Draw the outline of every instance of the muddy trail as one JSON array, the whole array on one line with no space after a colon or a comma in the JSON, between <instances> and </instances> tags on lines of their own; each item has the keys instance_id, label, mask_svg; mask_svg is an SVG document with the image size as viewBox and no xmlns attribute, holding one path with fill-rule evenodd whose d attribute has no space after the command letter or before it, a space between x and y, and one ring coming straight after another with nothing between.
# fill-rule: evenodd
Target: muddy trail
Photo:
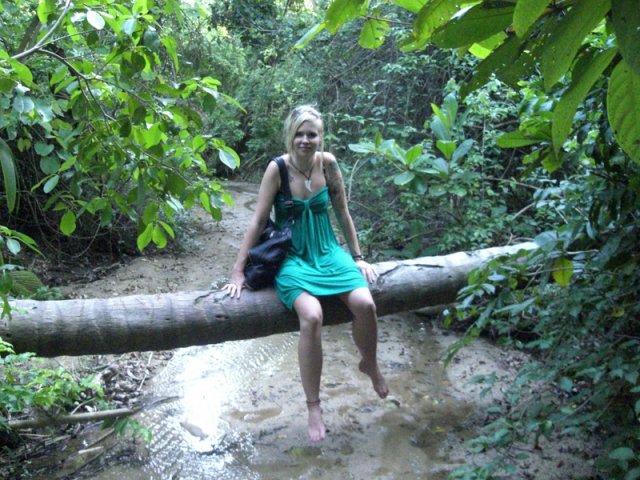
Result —
<instances>
[{"instance_id":1,"label":"muddy trail","mask_svg":"<svg viewBox=\"0 0 640 480\"><path fill-rule=\"evenodd\" d=\"M487 454L472 454L464 443L477 434L488 419L487 408L495 397L481 395L482 386L468 383L473 376L494 371L506 383L526 357L479 340L463 350L445 370L442 359L448 345L456 340L455 334L439 329L437 320L422 311L381 317L379 359L392 391L388 399L378 400L367 377L357 372L358 356L347 325L327 327L323 330L324 364L321 396L328 435L324 443L309 443L306 431L306 409L297 367L297 334L292 333L251 340L162 352L140 352L120 356L66 357L56 360L75 371L93 368L101 377L116 406L166 400L137 414L135 420L153 435L148 443L130 434L118 436L96 424L78 428L36 463L47 468L41 479L358 479L445 479L456 467L469 462L482 463L490 458ZM193 214L188 245L181 253L163 252L145 255L110 269L108 274L90 283L69 283L60 287L67 297L95 298L134 294L201 290L224 283L253 210L257 185L230 182L226 187L236 204L225 212L219 224L202 214ZM519 471L509 478L562 479L590 476L590 460L579 443L545 443L542 450L523 444L528 457L518 461Z\"/></svg>"}]
</instances>

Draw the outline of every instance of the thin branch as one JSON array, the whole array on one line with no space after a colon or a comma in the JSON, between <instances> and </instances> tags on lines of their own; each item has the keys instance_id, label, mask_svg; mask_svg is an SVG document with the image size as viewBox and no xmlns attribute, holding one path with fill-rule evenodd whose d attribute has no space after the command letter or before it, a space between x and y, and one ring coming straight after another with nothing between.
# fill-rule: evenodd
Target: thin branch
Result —
<instances>
[{"instance_id":1,"label":"thin branch","mask_svg":"<svg viewBox=\"0 0 640 480\"><path fill-rule=\"evenodd\" d=\"M60 24L66 15L66 14L71 7L71 0L66 0L64 8L62 12L50 30L32 47L11 57L13 59L18 60L22 58L30 55L40 49L44 45L57 29Z\"/></svg>"}]
</instances>

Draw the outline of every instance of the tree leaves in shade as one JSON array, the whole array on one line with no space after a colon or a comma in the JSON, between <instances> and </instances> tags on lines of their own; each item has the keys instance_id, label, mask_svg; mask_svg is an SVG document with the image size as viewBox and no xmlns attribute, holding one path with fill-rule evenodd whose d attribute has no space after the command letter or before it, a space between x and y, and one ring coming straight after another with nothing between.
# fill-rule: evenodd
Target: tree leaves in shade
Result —
<instances>
[{"instance_id":1,"label":"tree leaves in shade","mask_svg":"<svg viewBox=\"0 0 640 480\"><path fill-rule=\"evenodd\" d=\"M640 5L637 0L612 0L611 15L611 19L618 43L618 47L624 59L636 75L640 75Z\"/></svg>"},{"instance_id":2,"label":"tree leaves in shade","mask_svg":"<svg viewBox=\"0 0 640 480\"><path fill-rule=\"evenodd\" d=\"M4 191L6 198L6 202L9 212L14 211L17 195L17 181L14 160L11 150L4 140L0 139L0 168L2 171Z\"/></svg>"},{"instance_id":3,"label":"tree leaves in shade","mask_svg":"<svg viewBox=\"0 0 640 480\"><path fill-rule=\"evenodd\" d=\"M564 257L555 260L553 264L553 269L552 276L556 283L562 286L567 286L572 278L574 271L573 266L573 262L569 259Z\"/></svg>"},{"instance_id":4,"label":"tree leaves in shade","mask_svg":"<svg viewBox=\"0 0 640 480\"><path fill-rule=\"evenodd\" d=\"M349 21L361 15L366 12L368 5L368 0L334 0L330 6L326 14L326 28L332 33L336 33L340 27Z\"/></svg>"},{"instance_id":5,"label":"tree leaves in shade","mask_svg":"<svg viewBox=\"0 0 640 480\"><path fill-rule=\"evenodd\" d=\"M612 72L609 82L607 97L607 109L609 121L614 131L617 141L624 150L635 162L640 163L640 75L635 74L625 60L621 60Z\"/></svg>"},{"instance_id":6,"label":"tree leaves in shade","mask_svg":"<svg viewBox=\"0 0 640 480\"><path fill-rule=\"evenodd\" d=\"M368 19L362 28L358 42L361 47L369 49L375 49L381 46L384 42L390 28L386 21L377 19Z\"/></svg>"},{"instance_id":7,"label":"tree leaves in shade","mask_svg":"<svg viewBox=\"0 0 640 480\"><path fill-rule=\"evenodd\" d=\"M575 4L564 18L558 23L545 44L543 52L541 65L545 88L550 89L569 69L577 53L585 38L602 20L604 16L609 10L611 5L610 0L582 0Z\"/></svg>"},{"instance_id":8,"label":"tree leaves in shade","mask_svg":"<svg viewBox=\"0 0 640 480\"><path fill-rule=\"evenodd\" d=\"M553 145L557 156L563 144L570 132L576 109L613 59L616 54L614 47L602 52L590 52L581 58L573 71L573 78L570 86L564 93L556 106L553 118L552 129Z\"/></svg>"},{"instance_id":9,"label":"tree leaves in shade","mask_svg":"<svg viewBox=\"0 0 640 480\"><path fill-rule=\"evenodd\" d=\"M472 44L483 40L503 31L511 24L514 10L514 6L500 7L494 7L489 5L481 4L472 8L463 15L449 22L444 26L437 29L434 33L432 38L435 44L444 48L457 48Z\"/></svg>"},{"instance_id":10,"label":"tree leaves in shade","mask_svg":"<svg viewBox=\"0 0 640 480\"><path fill-rule=\"evenodd\" d=\"M516 3L513 19L513 26L516 33L519 37L523 37L544 11L549 3L549 0L521 0Z\"/></svg>"}]
</instances>

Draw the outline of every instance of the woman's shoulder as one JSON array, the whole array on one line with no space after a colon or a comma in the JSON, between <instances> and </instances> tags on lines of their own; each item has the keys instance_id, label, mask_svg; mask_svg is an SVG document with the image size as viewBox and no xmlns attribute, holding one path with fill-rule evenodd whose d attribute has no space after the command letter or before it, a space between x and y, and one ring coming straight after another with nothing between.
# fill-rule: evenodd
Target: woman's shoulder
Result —
<instances>
[{"instance_id":1,"label":"woman's shoulder","mask_svg":"<svg viewBox=\"0 0 640 480\"><path fill-rule=\"evenodd\" d=\"M326 167L332 165L337 165L337 160L335 156L330 152L319 152L318 154L322 160L324 166Z\"/></svg>"}]
</instances>

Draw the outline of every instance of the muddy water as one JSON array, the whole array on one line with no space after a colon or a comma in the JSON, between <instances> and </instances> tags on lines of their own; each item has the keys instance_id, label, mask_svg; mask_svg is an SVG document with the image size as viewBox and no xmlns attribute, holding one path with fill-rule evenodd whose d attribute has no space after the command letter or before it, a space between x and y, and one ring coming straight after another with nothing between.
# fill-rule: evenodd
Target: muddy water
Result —
<instances>
[{"instance_id":1,"label":"muddy water","mask_svg":"<svg viewBox=\"0 0 640 480\"><path fill-rule=\"evenodd\" d=\"M443 345L436 334L415 314L384 317L380 322L380 359L393 393L387 400L378 400L367 377L357 372L358 357L350 335L350 325L326 327L323 334L324 367L321 399L329 437L319 445L308 442L306 431L306 411L297 368L297 334L278 335L260 339L179 350L164 370L153 379L150 393L159 396L179 396L177 400L142 414L137 418L153 432L153 439L147 446L139 446L135 463L108 468L93 478L105 480L127 479L281 479L296 478L343 479L446 478L446 473L463 460L461 444L471 433L474 408L457 397L440 362Z\"/></svg>"}]
</instances>

